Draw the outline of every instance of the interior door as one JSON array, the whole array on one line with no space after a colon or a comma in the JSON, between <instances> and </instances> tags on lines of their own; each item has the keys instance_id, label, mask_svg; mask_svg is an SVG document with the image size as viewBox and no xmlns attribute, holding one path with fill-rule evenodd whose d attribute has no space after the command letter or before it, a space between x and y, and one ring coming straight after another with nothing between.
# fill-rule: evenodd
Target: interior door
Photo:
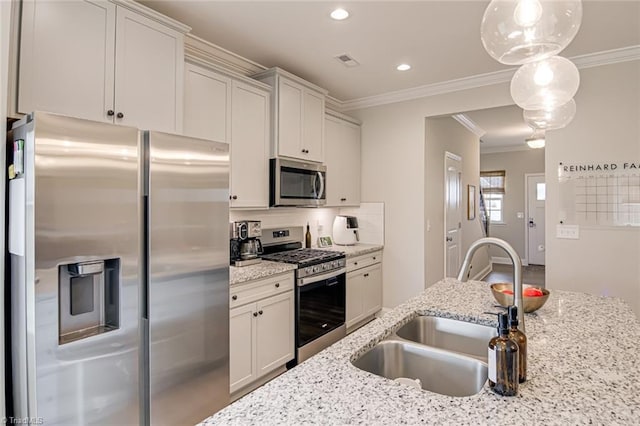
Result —
<instances>
[{"instance_id":1,"label":"interior door","mask_svg":"<svg viewBox=\"0 0 640 426\"><path fill-rule=\"evenodd\" d=\"M527 204L528 218L526 226L528 238L528 253L527 258L529 264L541 265L545 265L545 253L546 249L545 242L545 210L546 188L544 174L536 174L534 175L527 175Z\"/></svg>"},{"instance_id":2,"label":"interior door","mask_svg":"<svg viewBox=\"0 0 640 426\"><path fill-rule=\"evenodd\" d=\"M445 277L457 277L461 262L461 238L462 204L461 200L462 196L461 181L462 159L458 156L447 152L445 155L445 259Z\"/></svg>"}]
</instances>

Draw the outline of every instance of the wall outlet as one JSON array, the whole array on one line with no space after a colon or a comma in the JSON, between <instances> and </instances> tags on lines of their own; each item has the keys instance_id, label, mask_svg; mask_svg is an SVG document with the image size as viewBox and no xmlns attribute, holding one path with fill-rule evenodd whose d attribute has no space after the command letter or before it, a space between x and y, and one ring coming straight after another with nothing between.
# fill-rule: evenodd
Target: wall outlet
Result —
<instances>
[{"instance_id":1,"label":"wall outlet","mask_svg":"<svg viewBox=\"0 0 640 426\"><path fill-rule=\"evenodd\" d=\"M556 238L561 239L579 239L579 225L568 225L560 224L556 226Z\"/></svg>"}]
</instances>

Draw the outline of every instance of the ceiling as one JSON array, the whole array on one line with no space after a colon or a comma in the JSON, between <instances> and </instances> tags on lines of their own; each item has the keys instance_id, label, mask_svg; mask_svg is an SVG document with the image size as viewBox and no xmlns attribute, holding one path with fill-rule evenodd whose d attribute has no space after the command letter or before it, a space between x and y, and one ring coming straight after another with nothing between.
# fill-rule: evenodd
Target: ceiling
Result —
<instances>
[{"instance_id":1,"label":"ceiling","mask_svg":"<svg viewBox=\"0 0 640 426\"><path fill-rule=\"evenodd\" d=\"M524 122L521 108L515 105L479 110L464 113L465 118L471 121L475 126L475 133L478 134L481 142L480 148L481 152L499 151L506 147L513 149L528 149L524 140L532 135L532 129Z\"/></svg>"},{"instance_id":2,"label":"ceiling","mask_svg":"<svg viewBox=\"0 0 640 426\"><path fill-rule=\"evenodd\" d=\"M192 27L192 34L267 67L277 66L329 90L329 94L341 101L352 101L396 91L504 70L510 68L492 59L484 50L480 40L480 21L489 1L242 1L142 0L143 4ZM577 36L561 55L569 57L640 45L640 1L584 0L583 5L583 21ZM473 119L488 133L483 139L489 140L495 123L484 122L490 114L481 112ZM338 5L350 11L350 17L343 21L333 21L328 14ZM360 66L348 68L334 57L346 53L359 62ZM396 65L409 62L413 69L403 72L396 71ZM508 115L522 122L520 112ZM503 128L516 124L504 121Z\"/></svg>"}]
</instances>

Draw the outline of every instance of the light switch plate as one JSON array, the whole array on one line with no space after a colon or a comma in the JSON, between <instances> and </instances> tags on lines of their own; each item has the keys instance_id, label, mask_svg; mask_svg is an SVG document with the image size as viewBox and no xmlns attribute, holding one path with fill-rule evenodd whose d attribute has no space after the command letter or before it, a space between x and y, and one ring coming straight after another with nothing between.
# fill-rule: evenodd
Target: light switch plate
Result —
<instances>
[{"instance_id":1,"label":"light switch plate","mask_svg":"<svg viewBox=\"0 0 640 426\"><path fill-rule=\"evenodd\" d=\"M560 224L556 226L556 238L563 239L579 239L579 225L568 225Z\"/></svg>"}]
</instances>

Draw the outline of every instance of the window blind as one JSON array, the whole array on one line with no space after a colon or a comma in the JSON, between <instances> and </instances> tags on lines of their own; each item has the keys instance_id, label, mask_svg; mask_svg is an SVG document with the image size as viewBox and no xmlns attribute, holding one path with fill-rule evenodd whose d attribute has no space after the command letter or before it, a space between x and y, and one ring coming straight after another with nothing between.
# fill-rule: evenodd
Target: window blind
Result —
<instances>
[{"instance_id":1,"label":"window blind","mask_svg":"<svg viewBox=\"0 0 640 426\"><path fill-rule=\"evenodd\" d=\"M480 171L480 184L482 191L486 194L505 194L505 182L506 174L505 170L497 170L495 171Z\"/></svg>"}]
</instances>

